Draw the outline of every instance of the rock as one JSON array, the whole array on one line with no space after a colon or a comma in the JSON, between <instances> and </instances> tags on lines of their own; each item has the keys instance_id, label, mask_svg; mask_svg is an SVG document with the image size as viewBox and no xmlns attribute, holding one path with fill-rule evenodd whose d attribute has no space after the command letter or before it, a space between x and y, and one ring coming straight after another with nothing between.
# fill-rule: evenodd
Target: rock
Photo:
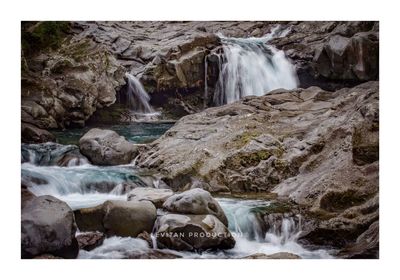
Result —
<instances>
[{"instance_id":1,"label":"rock","mask_svg":"<svg viewBox=\"0 0 400 280\"><path fill-rule=\"evenodd\" d=\"M33 193L28 190L26 186L22 185L21 188L21 209L23 209L27 202L37 197L33 194Z\"/></svg>"},{"instance_id":2,"label":"rock","mask_svg":"<svg viewBox=\"0 0 400 280\"><path fill-rule=\"evenodd\" d=\"M269 255L261 253L259 253L253 254L243 258L244 259L301 259L301 257L295 254L290 253L286 252L280 252L278 253L277 253Z\"/></svg>"},{"instance_id":3,"label":"rock","mask_svg":"<svg viewBox=\"0 0 400 280\"><path fill-rule=\"evenodd\" d=\"M37 256L32 259L64 259L61 257L56 256L49 254L44 254Z\"/></svg>"},{"instance_id":4,"label":"rock","mask_svg":"<svg viewBox=\"0 0 400 280\"><path fill-rule=\"evenodd\" d=\"M100 232L86 232L77 235L76 238L78 242L79 248L83 250L90 251L97 247L101 246L102 245L106 235Z\"/></svg>"},{"instance_id":5,"label":"rock","mask_svg":"<svg viewBox=\"0 0 400 280\"><path fill-rule=\"evenodd\" d=\"M210 193L202 189L197 188L190 190L186 191L179 194L176 194L168 198L163 205L163 208L171 212L176 213L189 214L202 215L211 214L218 218L225 226L228 226L228 221L222 209L217 201L212 197Z\"/></svg>"},{"instance_id":6,"label":"rock","mask_svg":"<svg viewBox=\"0 0 400 280\"><path fill-rule=\"evenodd\" d=\"M63 145L55 143L47 142L49 143L35 144L21 144L22 163L29 162L36 165L45 166L55 165L62 166L75 166L84 164L88 163L87 158L82 155L79 151L78 146L74 145Z\"/></svg>"},{"instance_id":7,"label":"rock","mask_svg":"<svg viewBox=\"0 0 400 280\"><path fill-rule=\"evenodd\" d=\"M379 221L375 221L377 222L372 223L368 229L358 237L355 243L350 245L339 251L338 257L342 258L361 259L379 259Z\"/></svg>"},{"instance_id":8,"label":"rock","mask_svg":"<svg viewBox=\"0 0 400 280\"><path fill-rule=\"evenodd\" d=\"M295 203L306 207L307 214L313 225L304 231L306 242L341 248L352 242L377 219L379 204L376 198L379 188L379 163L377 151L378 143L379 95L378 82L368 82L352 88L346 88L333 92L325 91L317 87L292 90L277 90L261 97L248 97L231 104L215 108L210 108L200 113L184 117L137 157L138 166L156 170L161 178L175 191L183 191L195 180L201 181L209 185L211 191L229 191L233 193L259 192L272 192ZM357 136L365 134L365 138Z\"/></svg>"},{"instance_id":9,"label":"rock","mask_svg":"<svg viewBox=\"0 0 400 280\"><path fill-rule=\"evenodd\" d=\"M168 214L158 218L156 225L158 230L157 230L156 234L158 246L176 250L200 251L210 249L229 249L234 247L235 241L228 229L213 215L190 215Z\"/></svg>"},{"instance_id":10,"label":"rock","mask_svg":"<svg viewBox=\"0 0 400 280\"><path fill-rule=\"evenodd\" d=\"M93 164L100 165L111 165L128 164L133 160L137 152L137 147L133 144L129 142L122 136L120 136L115 132L111 130L105 130L94 128L85 133L79 141L79 147L82 154L88 157Z\"/></svg>"},{"instance_id":11,"label":"rock","mask_svg":"<svg viewBox=\"0 0 400 280\"><path fill-rule=\"evenodd\" d=\"M95 207L79 209L74 212L79 230L82 231L97 231L105 233L108 236L124 236L137 237L138 234L144 231L151 232L156 218L156 208L150 201L124 201L112 200L105 202L101 205Z\"/></svg>"},{"instance_id":12,"label":"rock","mask_svg":"<svg viewBox=\"0 0 400 280\"><path fill-rule=\"evenodd\" d=\"M334 35L323 45L316 52L314 58L316 72L326 78L332 79L353 80L365 81L378 79L379 70L379 49L378 32L364 32L355 34L351 39L340 35Z\"/></svg>"},{"instance_id":13,"label":"rock","mask_svg":"<svg viewBox=\"0 0 400 280\"><path fill-rule=\"evenodd\" d=\"M109 106L116 101L116 92L125 82L123 78L125 68L115 58L108 49L88 38L79 38L73 35L73 31L63 32L64 37L54 35L55 30L53 33L48 35L47 41L55 37L60 37L56 48L43 47L35 53L29 53L23 48L22 57L26 64L22 69L21 89L22 93L21 112L22 121L44 129L53 128L76 127L82 127L91 115L98 109ZM47 35L34 30L46 30L46 25L55 24L52 22L41 22L32 30L24 30L23 35L45 36ZM27 40L25 46L31 46L33 41ZM63 40L68 33L68 40Z\"/></svg>"},{"instance_id":14,"label":"rock","mask_svg":"<svg viewBox=\"0 0 400 280\"><path fill-rule=\"evenodd\" d=\"M107 236L111 236L115 235L120 236L126 236L137 237L138 234L144 231L151 232L155 222L157 215L155 206L150 201L106 201L103 205L105 212L103 223Z\"/></svg>"},{"instance_id":15,"label":"rock","mask_svg":"<svg viewBox=\"0 0 400 280\"><path fill-rule=\"evenodd\" d=\"M153 241L150 234L148 232L144 231L137 235L137 239L138 238L145 240L148 244L150 248L153 248L154 246Z\"/></svg>"},{"instance_id":16,"label":"rock","mask_svg":"<svg viewBox=\"0 0 400 280\"><path fill-rule=\"evenodd\" d=\"M42 129L39 128L31 124L26 123L22 123L21 126L21 142L24 143L37 143L50 142L54 142L55 140L55 136L46 130Z\"/></svg>"},{"instance_id":17,"label":"rock","mask_svg":"<svg viewBox=\"0 0 400 280\"><path fill-rule=\"evenodd\" d=\"M104 210L103 205L99 205L99 206L87 208L76 210L74 212L76 223L78 227L81 232L94 231L105 232L105 229L103 225L103 221L105 213Z\"/></svg>"},{"instance_id":18,"label":"rock","mask_svg":"<svg viewBox=\"0 0 400 280\"><path fill-rule=\"evenodd\" d=\"M282 26L289 31L287 35L281 38L276 38L270 41L270 43L283 50L296 66L300 84L299 87L304 88L312 86L317 86L327 90L333 91L345 87L352 87L367 80L377 80L377 64L376 39L368 39L369 35L365 36L365 32L379 32L379 23L371 21L321 22L305 21L307 22L288 22ZM332 43L333 51L329 50L329 56L325 49L332 38ZM348 41L347 47L342 48L340 42ZM339 49L344 50L343 54ZM349 76L352 80L347 80Z\"/></svg>"},{"instance_id":19,"label":"rock","mask_svg":"<svg viewBox=\"0 0 400 280\"><path fill-rule=\"evenodd\" d=\"M51 196L39 196L27 202L22 210L21 223L21 236L22 258L30 258L44 254L49 254L64 258L76 258L79 249L77 241L75 237L76 227L73 212L67 204Z\"/></svg>"},{"instance_id":20,"label":"rock","mask_svg":"<svg viewBox=\"0 0 400 280\"><path fill-rule=\"evenodd\" d=\"M173 195L173 191L169 189L144 188L134 188L128 195L128 201L142 201L147 200L153 203L157 208L161 208L163 204L169 197Z\"/></svg>"}]
</instances>

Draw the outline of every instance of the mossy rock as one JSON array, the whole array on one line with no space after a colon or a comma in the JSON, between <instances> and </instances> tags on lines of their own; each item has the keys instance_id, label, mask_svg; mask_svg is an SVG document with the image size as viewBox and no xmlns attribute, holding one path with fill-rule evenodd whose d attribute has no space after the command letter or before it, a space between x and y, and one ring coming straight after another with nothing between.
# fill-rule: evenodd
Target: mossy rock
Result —
<instances>
[{"instance_id":1,"label":"mossy rock","mask_svg":"<svg viewBox=\"0 0 400 280\"><path fill-rule=\"evenodd\" d=\"M367 194L359 194L356 190L351 189L343 191L329 191L321 198L320 203L320 207L325 210L331 212L335 212L344 210L351 207L359 205L367 201L371 196Z\"/></svg>"},{"instance_id":2,"label":"mossy rock","mask_svg":"<svg viewBox=\"0 0 400 280\"><path fill-rule=\"evenodd\" d=\"M32 55L40 51L48 49L56 49L60 47L64 39L67 35L70 28L69 22L63 21L46 21L42 22L22 22L21 25L22 32L21 35L21 39L22 49L25 55Z\"/></svg>"},{"instance_id":3,"label":"mossy rock","mask_svg":"<svg viewBox=\"0 0 400 280\"><path fill-rule=\"evenodd\" d=\"M256 207L251 209L251 212L255 214L259 214L263 216L266 215L277 213L281 213L281 214L285 213L292 212L295 206L287 202L279 201L275 201L268 204L270 205Z\"/></svg>"}]
</instances>

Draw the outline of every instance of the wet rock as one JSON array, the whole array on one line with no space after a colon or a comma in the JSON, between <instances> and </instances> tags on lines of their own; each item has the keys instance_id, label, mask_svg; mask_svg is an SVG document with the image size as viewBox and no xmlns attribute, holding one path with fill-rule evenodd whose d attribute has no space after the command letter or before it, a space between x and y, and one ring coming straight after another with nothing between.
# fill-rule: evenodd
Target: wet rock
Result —
<instances>
[{"instance_id":1,"label":"wet rock","mask_svg":"<svg viewBox=\"0 0 400 280\"><path fill-rule=\"evenodd\" d=\"M34 257L34 259L64 259L61 257L56 256L49 254L44 254Z\"/></svg>"},{"instance_id":2,"label":"wet rock","mask_svg":"<svg viewBox=\"0 0 400 280\"><path fill-rule=\"evenodd\" d=\"M76 38L70 32L71 39L61 42L56 49L44 48L34 54L23 53L23 58L27 65L22 71L21 88L22 92L21 113L22 121L46 129L51 128L78 127L84 126L87 119L98 109L109 106L115 102L116 90L126 83L123 79L125 70L107 48L87 38ZM41 67L30 67L33 65L41 65ZM39 26L47 23L39 23Z\"/></svg>"},{"instance_id":3,"label":"wet rock","mask_svg":"<svg viewBox=\"0 0 400 280\"><path fill-rule=\"evenodd\" d=\"M37 197L34 194L28 190L26 186L22 185L21 188L21 210L26 204L26 203L35 198Z\"/></svg>"},{"instance_id":4,"label":"wet rock","mask_svg":"<svg viewBox=\"0 0 400 280\"><path fill-rule=\"evenodd\" d=\"M100 232L86 232L76 236L76 238L78 242L79 248L88 251L90 251L97 247L102 245L106 235Z\"/></svg>"},{"instance_id":5,"label":"wet rock","mask_svg":"<svg viewBox=\"0 0 400 280\"><path fill-rule=\"evenodd\" d=\"M163 204L169 197L173 195L173 191L169 189L144 188L134 188L128 195L128 201L147 201L145 200L152 202L157 208L161 208Z\"/></svg>"},{"instance_id":6,"label":"wet rock","mask_svg":"<svg viewBox=\"0 0 400 280\"><path fill-rule=\"evenodd\" d=\"M332 79L355 80L365 81L377 79L379 68L379 47L378 34L375 32L364 32L355 34L351 39L340 35L334 35L319 49L317 49L314 59L316 72L326 78Z\"/></svg>"},{"instance_id":7,"label":"wet rock","mask_svg":"<svg viewBox=\"0 0 400 280\"><path fill-rule=\"evenodd\" d=\"M368 229L357 238L356 242L347 246L343 249L338 252L338 257L342 258L361 259L379 259L379 221L375 221L377 222L372 223Z\"/></svg>"},{"instance_id":8,"label":"wet rock","mask_svg":"<svg viewBox=\"0 0 400 280\"><path fill-rule=\"evenodd\" d=\"M105 213L104 210L103 205L99 205L99 206L87 208L83 208L78 210L75 210L74 212L76 223L80 231L84 232L89 231L94 231L105 232L105 227L104 229L103 221Z\"/></svg>"},{"instance_id":9,"label":"wet rock","mask_svg":"<svg viewBox=\"0 0 400 280\"><path fill-rule=\"evenodd\" d=\"M112 200L105 202L101 205L95 207L79 209L74 212L78 227L80 231L97 231L105 233L108 236L124 236L137 237L138 234L144 231L151 232L156 218L156 208L150 201L122 201Z\"/></svg>"},{"instance_id":10,"label":"wet rock","mask_svg":"<svg viewBox=\"0 0 400 280\"><path fill-rule=\"evenodd\" d=\"M145 151L140 154L137 160L139 166L157 170L164 181L175 191L186 190L194 180L199 180L209 185L211 190L223 190L235 193L258 192L272 192L293 202L306 207L314 223L307 229L315 237L308 239L311 243L340 247L352 242L375 221L378 216L379 203L375 200L379 187L379 166L378 155L367 151L378 151L379 109L378 82L369 82L355 87L331 92L316 87L292 90L277 90L261 97L248 97L238 102L215 108L210 108L200 113L184 117L157 140Z\"/></svg>"},{"instance_id":11,"label":"wet rock","mask_svg":"<svg viewBox=\"0 0 400 280\"><path fill-rule=\"evenodd\" d=\"M129 142L122 136L120 136L115 132L111 130L105 130L94 128L85 133L79 141L79 147L82 154L88 157L93 164L102 165L112 165L127 164L131 162L136 155L138 148L133 144Z\"/></svg>"},{"instance_id":12,"label":"wet rock","mask_svg":"<svg viewBox=\"0 0 400 280\"><path fill-rule=\"evenodd\" d=\"M29 162L36 165L47 166L51 165L66 166L75 166L88 163L87 158L82 155L79 151L78 146L74 145L64 145L48 142L50 143L34 144L21 144L22 163Z\"/></svg>"},{"instance_id":13,"label":"wet rock","mask_svg":"<svg viewBox=\"0 0 400 280\"><path fill-rule=\"evenodd\" d=\"M150 234L148 232L144 231L137 235L137 239L138 238L145 240L148 244L150 248L153 248L154 244L153 245L153 241Z\"/></svg>"},{"instance_id":14,"label":"wet rock","mask_svg":"<svg viewBox=\"0 0 400 280\"><path fill-rule=\"evenodd\" d=\"M77 241L75 237L76 227L73 212L67 204L51 196L39 196L27 202L22 209L21 224L21 236L22 258L30 258L47 253L56 256L64 258L76 258L79 249Z\"/></svg>"},{"instance_id":15,"label":"wet rock","mask_svg":"<svg viewBox=\"0 0 400 280\"><path fill-rule=\"evenodd\" d=\"M111 236L115 235L120 236L126 236L137 237L138 234L144 231L151 232L157 216L155 207L150 201L106 201L103 205L105 212L103 223L107 236Z\"/></svg>"},{"instance_id":16,"label":"wet rock","mask_svg":"<svg viewBox=\"0 0 400 280\"><path fill-rule=\"evenodd\" d=\"M202 189L197 188L190 190L177 194L173 195L168 198L163 205L163 208L171 212L176 213L189 214L202 215L211 214L218 218L224 225L228 226L228 221L221 207L217 201L212 197L210 193Z\"/></svg>"},{"instance_id":17,"label":"wet rock","mask_svg":"<svg viewBox=\"0 0 400 280\"><path fill-rule=\"evenodd\" d=\"M277 253L269 255L261 253L259 253L253 254L243 258L244 259L301 259L301 257L295 254L290 253L286 252L280 252L278 253Z\"/></svg>"},{"instance_id":18,"label":"wet rock","mask_svg":"<svg viewBox=\"0 0 400 280\"><path fill-rule=\"evenodd\" d=\"M55 140L55 136L46 130L42 129L39 128L31 124L26 123L22 123L21 128L21 139L22 143L37 143L50 142L54 142Z\"/></svg>"},{"instance_id":19,"label":"wet rock","mask_svg":"<svg viewBox=\"0 0 400 280\"><path fill-rule=\"evenodd\" d=\"M156 226L158 230L157 230L156 234L158 246L176 250L199 251L210 249L229 249L234 247L235 241L231 234L224 224L212 215L190 215L168 214L158 218Z\"/></svg>"}]
</instances>

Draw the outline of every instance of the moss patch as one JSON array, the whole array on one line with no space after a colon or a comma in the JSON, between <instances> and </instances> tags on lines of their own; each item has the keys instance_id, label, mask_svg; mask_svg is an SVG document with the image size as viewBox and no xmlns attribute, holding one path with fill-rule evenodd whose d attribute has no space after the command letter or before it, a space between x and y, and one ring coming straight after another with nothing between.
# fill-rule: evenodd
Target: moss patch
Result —
<instances>
[{"instance_id":1,"label":"moss patch","mask_svg":"<svg viewBox=\"0 0 400 280\"><path fill-rule=\"evenodd\" d=\"M351 207L359 205L363 203L369 199L370 195L363 194L359 194L354 190L349 190L340 192L336 191L327 192L321 199L320 203L320 207L325 210L331 212L341 211Z\"/></svg>"},{"instance_id":2,"label":"moss patch","mask_svg":"<svg viewBox=\"0 0 400 280\"><path fill-rule=\"evenodd\" d=\"M40 51L48 49L56 49L60 47L64 38L65 38L70 27L69 22L61 21L47 21L43 22L21 22L21 39L22 49L25 55L32 55Z\"/></svg>"}]
</instances>

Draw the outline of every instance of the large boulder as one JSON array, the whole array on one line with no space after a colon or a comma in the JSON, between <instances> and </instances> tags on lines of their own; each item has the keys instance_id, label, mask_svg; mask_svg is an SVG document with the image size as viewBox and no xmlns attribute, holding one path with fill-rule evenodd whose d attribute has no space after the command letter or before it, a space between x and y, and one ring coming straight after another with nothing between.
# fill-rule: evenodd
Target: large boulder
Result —
<instances>
[{"instance_id":1,"label":"large boulder","mask_svg":"<svg viewBox=\"0 0 400 280\"><path fill-rule=\"evenodd\" d=\"M82 154L89 158L92 163L98 165L111 165L128 164L133 160L137 153L137 146L129 142L122 136L111 130L106 130L95 128L93 128L83 135L79 141L79 147Z\"/></svg>"},{"instance_id":2,"label":"large boulder","mask_svg":"<svg viewBox=\"0 0 400 280\"><path fill-rule=\"evenodd\" d=\"M214 216L212 215L190 215L168 214L158 218L156 226L157 226L157 233L156 231L157 242L159 246L177 250L199 251L210 249L229 249L234 247L235 241L233 237L225 225Z\"/></svg>"},{"instance_id":3,"label":"large boulder","mask_svg":"<svg viewBox=\"0 0 400 280\"><path fill-rule=\"evenodd\" d=\"M224 212L218 202L212 197L210 193L204 190L199 188L195 188L172 196L167 199L162 207L171 212L176 213L189 214L202 215L211 214L217 217L224 225L228 226L228 221L226 216Z\"/></svg>"},{"instance_id":4,"label":"large boulder","mask_svg":"<svg viewBox=\"0 0 400 280\"><path fill-rule=\"evenodd\" d=\"M94 207L76 210L75 213L77 224L80 231L97 231L105 233L108 236L124 236L137 237L138 234L144 231L151 232L157 216L156 209L154 205L149 201L115 201L106 201L101 205Z\"/></svg>"},{"instance_id":5,"label":"large boulder","mask_svg":"<svg viewBox=\"0 0 400 280\"><path fill-rule=\"evenodd\" d=\"M44 254L49 254L65 258L74 258L77 256L79 249L77 241L75 237L76 227L73 212L67 204L51 196L41 196L32 199L26 202L22 210L21 223L21 236L22 258L30 258Z\"/></svg>"},{"instance_id":6,"label":"large boulder","mask_svg":"<svg viewBox=\"0 0 400 280\"><path fill-rule=\"evenodd\" d=\"M116 235L119 236L126 236L137 237L138 234L144 231L151 232L153 228L157 215L155 205L148 201L108 201L103 204L105 211L105 215L103 221L104 227L108 236Z\"/></svg>"},{"instance_id":7,"label":"large boulder","mask_svg":"<svg viewBox=\"0 0 400 280\"><path fill-rule=\"evenodd\" d=\"M161 208L163 204L167 199L173 195L173 191L169 189L146 188L142 188L138 187L129 192L128 197L128 201L147 201L145 200L152 202L157 208Z\"/></svg>"}]
</instances>

